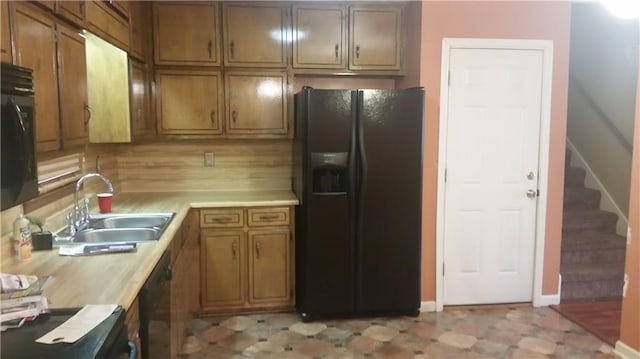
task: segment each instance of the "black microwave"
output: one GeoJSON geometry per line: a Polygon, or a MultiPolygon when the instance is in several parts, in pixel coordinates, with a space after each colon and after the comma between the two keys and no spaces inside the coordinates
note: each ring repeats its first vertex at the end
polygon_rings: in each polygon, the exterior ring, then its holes
{"type": "Polygon", "coordinates": [[[1,126],[0,130],[1,140],[1,164],[0,181],[1,191],[0,198],[2,211],[38,196],[38,185],[35,143],[35,122],[34,95],[32,70],[8,64],[2,63],[0,68],[1,90],[1,115],[0,120],[1,126]]]}

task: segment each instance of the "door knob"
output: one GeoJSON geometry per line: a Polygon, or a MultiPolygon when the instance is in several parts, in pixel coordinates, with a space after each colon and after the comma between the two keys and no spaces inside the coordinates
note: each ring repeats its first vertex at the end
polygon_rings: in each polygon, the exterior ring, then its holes
{"type": "Polygon", "coordinates": [[[529,189],[528,191],[527,189],[526,196],[529,198],[533,199],[537,197],[537,191],[532,189],[529,189]]]}

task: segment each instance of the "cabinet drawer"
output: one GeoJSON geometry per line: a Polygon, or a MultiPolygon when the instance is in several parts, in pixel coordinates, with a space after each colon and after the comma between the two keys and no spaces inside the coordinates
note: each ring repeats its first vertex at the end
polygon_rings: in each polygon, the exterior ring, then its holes
{"type": "Polygon", "coordinates": [[[200,211],[200,226],[203,228],[219,228],[242,227],[244,223],[244,214],[243,209],[209,209],[200,211]]]}
{"type": "Polygon", "coordinates": [[[248,226],[273,226],[288,225],[290,222],[289,207],[280,207],[278,208],[264,208],[248,209],[248,226]]]}

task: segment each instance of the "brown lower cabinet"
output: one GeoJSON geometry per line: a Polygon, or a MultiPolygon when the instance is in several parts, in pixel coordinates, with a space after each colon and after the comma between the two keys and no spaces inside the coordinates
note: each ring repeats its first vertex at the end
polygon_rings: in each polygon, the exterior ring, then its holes
{"type": "Polygon", "coordinates": [[[287,310],[292,308],[294,303],[293,286],[293,254],[294,243],[292,235],[291,207],[262,207],[256,208],[205,209],[200,210],[200,222],[201,232],[200,243],[201,265],[201,303],[203,312],[247,312],[259,310],[287,310]]]}

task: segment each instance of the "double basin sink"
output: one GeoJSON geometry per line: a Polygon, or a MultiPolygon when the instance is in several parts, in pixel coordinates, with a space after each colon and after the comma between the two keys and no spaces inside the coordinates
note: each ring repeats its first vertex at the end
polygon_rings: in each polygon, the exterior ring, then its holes
{"type": "Polygon", "coordinates": [[[77,244],[97,244],[120,243],[140,243],[157,241],[161,236],[173,217],[174,213],[114,213],[110,214],[99,214],[91,215],[90,219],[86,227],[79,230],[72,236],[58,235],[54,244],[58,245],[77,244]]]}

